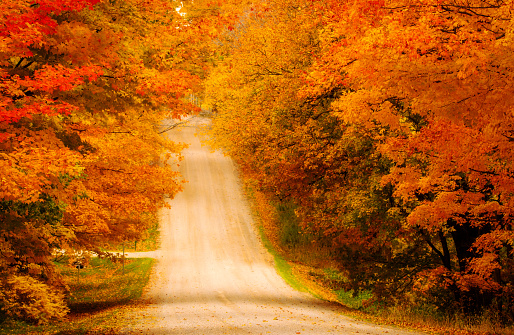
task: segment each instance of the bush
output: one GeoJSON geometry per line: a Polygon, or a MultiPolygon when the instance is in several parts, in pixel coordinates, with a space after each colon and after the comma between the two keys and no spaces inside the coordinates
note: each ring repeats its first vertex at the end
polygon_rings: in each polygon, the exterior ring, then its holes
{"type": "Polygon", "coordinates": [[[52,319],[59,319],[65,316],[68,312],[63,293],[29,276],[12,275],[0,284],[0,305],[5,314],[12,317],[21,319],[38,324],[46,323],[52,319]]]}

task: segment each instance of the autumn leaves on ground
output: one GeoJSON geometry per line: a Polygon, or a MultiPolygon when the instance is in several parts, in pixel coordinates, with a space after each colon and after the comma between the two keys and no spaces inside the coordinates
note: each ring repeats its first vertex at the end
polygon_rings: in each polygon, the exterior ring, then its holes
{"type": "Polygon", "coordinates": [[[199,112],[190,97],[195,96],[213,112],[209,146],[222,149],[238,163],[253,198],[267,234],[295,261],[311,268],[303,274],[332,288],[343,299],[353,294],[364,298],[361,308],[377,314],[395,309],[422,319],[463,320],[471,329],[487,323],[487,332],[508,332],[514,321],[514,238],[512,217],[514,206],[514,22],[512,1],[450,0],[272,0],[266,1],[6,0],[0,1],[0,305],[3,322],[18,320],[42,325],[67,317],[72,288],[63,277],[66,271],[58,261],[73,264],[80,252],[95,251],[103,255],[107,247],[145,239],[157,221],[157,210],[182,190],[183,177],[161,163],[165,160],[179,162],[182,145],[165,139],[163,121],[199,112]]]}

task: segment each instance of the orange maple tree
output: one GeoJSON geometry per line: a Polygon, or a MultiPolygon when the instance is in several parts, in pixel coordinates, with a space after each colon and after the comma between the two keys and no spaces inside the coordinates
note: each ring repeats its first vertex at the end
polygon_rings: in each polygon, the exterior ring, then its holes
{"type": "Polygon", "coordinates": [[[188,51],[201,50],[201,38],[190,42],[191,30],[198,28],[177,12],[177,2],[164,0],[150,2],[141,0],[119,1],[84,0],[8,0],[0,2],[0,154],[0,288],[0,307],[7,314],[41,322],[64,315],[66,311],[62,293],[65,289],[52,263],[52,258],[56,250],[94,250],[106,242],[136,239],[149,227],[155,223],[157,210],[180,190],[181,177],[161,163],[169,159],[178,160],[181,146],[167,140],[162,133],[161,124],[164,119],[186,115],[196,109],[187,102],[186,96],[199,88],[199,78],[194,69],[203,68],[202,62],[184,51],[182,45],[189,42],[188,51]],[[25,293],[31,288],[35,290],[33,296],[25,293]]]}
{"type": "MultiPolygon", "coordinates": [[[[325,3],[337,15],[327,20],[326,33],[321,35],[321,42],[331,51],[324,54],[314,68],[349,89],[332,104],[333,112],[342,122],[357,123],[369,128],[381,127],[384,133],[376,135],[378,151],[390,159],[394,165],[382,179],[382,185],[393,185],[398,210],[406,210],[404,227],[421,235],[433,254],[438,256],[439,262],[422,271],[417,279],[425,288],[439,284],[447,288],[466,310],[497,303],[508,310],[512,303],[512,210],[513,206],[512,153],[512,70],[508,64],[512,54],[510,26],[512,4],[501,1],[491,3],[484,1],[365,1],[353,4],[325,3]]],[[[304,91],[307,95],[320,86],[310,72],[310,83],[304,91]]]]}
{"type": "Polygon", "coordinates": [[[217,111],[213,125],[214,142],[236,158],[242,166],[256,176],[262,188],[280,199],[295,202],[297,216],[313,237],[330,246],[354,289],[371,288],[377,297],[392,300],[407,293],[443,306],[471,312],[495,305],[504,318],[510,318],[514,296],[512,212],[514,203],[512,154],[513,150],[512,33],[512,4],[506,1],[374,0],[352,1],[298,1],[276,0],[251,10],[235,29],[226,31],[220,62],[207,81],[207,91],[217,111]]]}

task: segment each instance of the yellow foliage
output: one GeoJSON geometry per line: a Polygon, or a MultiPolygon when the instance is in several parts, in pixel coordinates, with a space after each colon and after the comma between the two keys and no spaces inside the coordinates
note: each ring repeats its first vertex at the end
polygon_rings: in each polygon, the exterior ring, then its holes
{"type": "Polygon", "coordinates": [[[0,308],[9,316],[27,320],[40,324],[49,322],[50,320],[61,319],[67,314],[68,309],[64,300],[64,294],[54,287],[51,287],[29,276],[13,275],[1,281],[0,288],[0,308]]]}

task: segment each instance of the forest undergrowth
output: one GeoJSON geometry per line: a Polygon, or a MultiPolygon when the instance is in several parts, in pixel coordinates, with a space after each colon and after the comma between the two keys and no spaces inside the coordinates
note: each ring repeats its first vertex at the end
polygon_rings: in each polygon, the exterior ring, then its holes
{"type": "Polygon", "coordinates": [[[371,291],[354,293],[351,289],[346,289],[347,279],[342,271],[338,269],[338,264],[329,248],[313,241],[314,239],[302,230],[300,223],[294,213],[295,205],[288,203],[283,203],[258,190],[257,183],[247,176],[244,180],[246,193],[251,201],[253,213],[256,217],[266,248],[273,254],[278,271],[284,278],[288,284],[300,291],[308,292],[318,298],[340,304],[343,308],[343,313],[362,320],[384,324],[389,324],[427,332],[434,334],[486,335],[509,335],[514,334],[514,327],[499,324],[497,316],[493,312],[486,310],[476,315],[467,315],[456,313],[449,313],[425,302],[412,301],[406,304],[386,305],[375,300],[371,291]]]}
{"type": "Polygon", "coordinates": [[[135,301],[142,296],[143,290],[148,282],[154,260],[149,258],[127,259],[124,264],[119,260],[95,257],[90,259],[87,265],[82,269],[77,269],[65,259],[59,260],[56,265],[63,277],[65,282],[69,289],[67,300],[69,312],[64,323],[60,320],[55,320],[46,324],[38,325],[28,322],[3,317],[0,323],[0,334],[91,334],[114,334],[130,321],[123,317],[125,311],[138,307],[135,301]]]}

